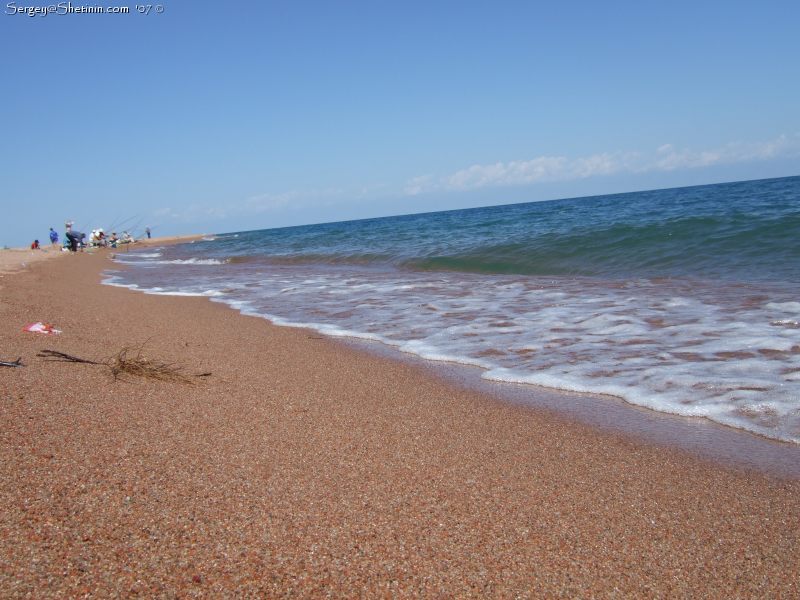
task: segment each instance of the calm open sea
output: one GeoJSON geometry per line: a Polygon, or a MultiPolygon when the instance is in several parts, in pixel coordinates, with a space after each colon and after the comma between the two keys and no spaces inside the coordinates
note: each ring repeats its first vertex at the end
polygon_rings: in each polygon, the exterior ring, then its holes
{"type": "Polygon", "coordinates": [[[117,261],[130,267],[108,273],[107,283],[159,294],[203,295],[282,325],[310,327],[328,335],[371,339],[430,360],[460,362],[482,368],[482,378],[611,395],[657,411],[700,417],[774,438],[800,443],[800,177],[775,179],[522,204],[218,235],[196,243],[117,254],[117,261]]]}

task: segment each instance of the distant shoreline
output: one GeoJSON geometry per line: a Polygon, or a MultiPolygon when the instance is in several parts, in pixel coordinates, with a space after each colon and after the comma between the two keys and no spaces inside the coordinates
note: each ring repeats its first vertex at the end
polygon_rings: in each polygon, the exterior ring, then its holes
{"type": "MultiPolygon", "coordinates": [[[[26,268],[30,264],[67,255],[68,252],[63,251],[61,246],[55,246],[49,244],[42,244],[40,249],[34,249],[18,247],[0,249],[0,276],[16,272],[26,268]]],[[[148,239],[146,238],[140,239],[133,243],[119,246],[115,249],[107,248],[116,251],[144,246],[184,243],[201,239],[208,234],[190,234],[192,235],[166,236],[148,239]]],[[[99,249],[89,249],[88,251],[93,252],[99,249]]]]}

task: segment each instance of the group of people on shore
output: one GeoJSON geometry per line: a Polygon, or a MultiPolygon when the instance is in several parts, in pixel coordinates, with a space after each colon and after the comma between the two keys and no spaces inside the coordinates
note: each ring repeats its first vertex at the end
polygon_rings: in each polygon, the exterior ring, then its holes
{"type": "MultiPolygon", "coordinates": [[[[102,228],[92,230],[87,243],[85,233],[74,230],[72,221],[65,222],[65,239],[61,245],[58,232],[51,227],[49,231],[49,239],[53,247],[59,247],[64,251],[70,251],[75,252],[82,250],[86,247],[109,247],[116,248],[120,245],[133,243],[137,240],[127,231],[124,231],[121,237],[117,236],[116,232],[112,232],[110,236],[107,236],[102,228]]],[[[31,249],[40,249],[41,247],[39,240],[35,239],[31,245],[31,249]]],[[[148,226],[144,232],[149,240],[151,236],[151,230],[148,226]]]]}

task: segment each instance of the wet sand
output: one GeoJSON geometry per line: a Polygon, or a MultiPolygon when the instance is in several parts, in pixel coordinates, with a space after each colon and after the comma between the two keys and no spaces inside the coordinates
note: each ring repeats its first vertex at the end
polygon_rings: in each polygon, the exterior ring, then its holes
{"type": "Polygon", "coordinates": [[[402,360],[450,384],[491,396],[499,400],[535,409],[541,413],[551,413],[559,420],[567,419],[635,439],[650,445],[681,449],[692,454],[724,465],[755,470],[765,474],[791,479],[800,480],[800,444],[779,441],[698,417],[688,417],[663,413],[628,403],[617,397],[597,394],[577,393],[525,384],[518,384],[482,379],[483,369],[466,365],[426,360],[373,341],[339,337],[340,343],[396,360],[402,360]]]}
{"type": "Polygon", "coordinates": [[[416,366],[352,348],[306,330],[279,328],[201,298],[150,296],[99,284],[108,251],[41,262],[4,279],[0,307],[0,360],[23,358],[24,368],[0,368],[0,532],[0,594],[4,597],[102,596],[373,596],[777,597],[800,597],[800,481],[723,466],[674,449],[660,447],[452,385],[416,366]],[[99,361],[126,346],[143,346],[146,356],[182,364],[188,373],[213,373],[189,383],[132,379],[115,382],[106,366],[44,361],[35,354],[45,348],[99,361]],[[57,337],[21,332],[25,322],[48,321],[64,331],[57,337]]]}

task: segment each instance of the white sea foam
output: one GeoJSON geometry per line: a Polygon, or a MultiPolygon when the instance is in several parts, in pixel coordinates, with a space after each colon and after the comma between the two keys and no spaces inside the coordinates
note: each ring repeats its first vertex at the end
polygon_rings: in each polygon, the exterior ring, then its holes
{"type": "Polygon", "coordinates": [[[170,261],[166,261],[167,264],[180,264],[203,265],[219,265],[227,263],[225,260],[213,259],[191,258],[189,259],[178,259],[170,261]]]}
{"type": "Polygon", "coordinates": [[[134,269],[106,281],[111,284],[161,289],[149,292],[206,295],[225,290],[224,296],[213,297],[247,314],[263,316],[280,325],[311,328],[329,336],[375,340],[427,359],[473,365],[484,369],[486,379],[530,384],[579,392],[612,395],[653,410],[709,419],[779,439],[800,442],[800,335],[800,304],[781,291],[713,283],[645,280],[608,282],[576,278],[565,279],[437,273],[420,273],[332,268],[317,272],[301,267],[269,268],[241,263],[184,274],[182,263],[166,260],[158,270],[134,269]]]}
{"type": "Polygon", "coordinates": [[[225,295],[217,290],[208,290],[201,292],[193,292],[173,291],[165,290],[161,288],[152,288],[154,289],[143,290],[145,294],[155,295],[176,296],[199,297],[220,297],[225,295]]]}
{"type": "Polygon", "coordinates": [[[222,265],[228,261],[218,259],[208,258],[193,258],[183,259],[161,260],[148,260],[151,256],[143,254],[132,254],[130,255],[117,255],[114,259],[115,261],[127,264],[158,265],[222,265]]]}
{"type": "Polygon", "coordinates": [[[800,302],[790,301],[792,302],[778,302],[780,303],[771,302],[766,304],[765,308],[773,310],[800,316],[800,302]]]}
{"type": "Polygon", "coordinates": [[[485,361],[466,357],[458,354],[443,352],[435,346],[418,340],[411,340],[399,346],[400,351],[416,355],[422,358],[436,361],[457,363],[485,368],[489,368],[490,364],[485,361]]]}
{"type": "Polygon", "coordinates": [[[123,281],[117,276],[110,276],[103,280],[103,284],[116,287],[125,288],[135,290],[139,289],[139,286],[137,284],[121,282],[123,281]]]}

